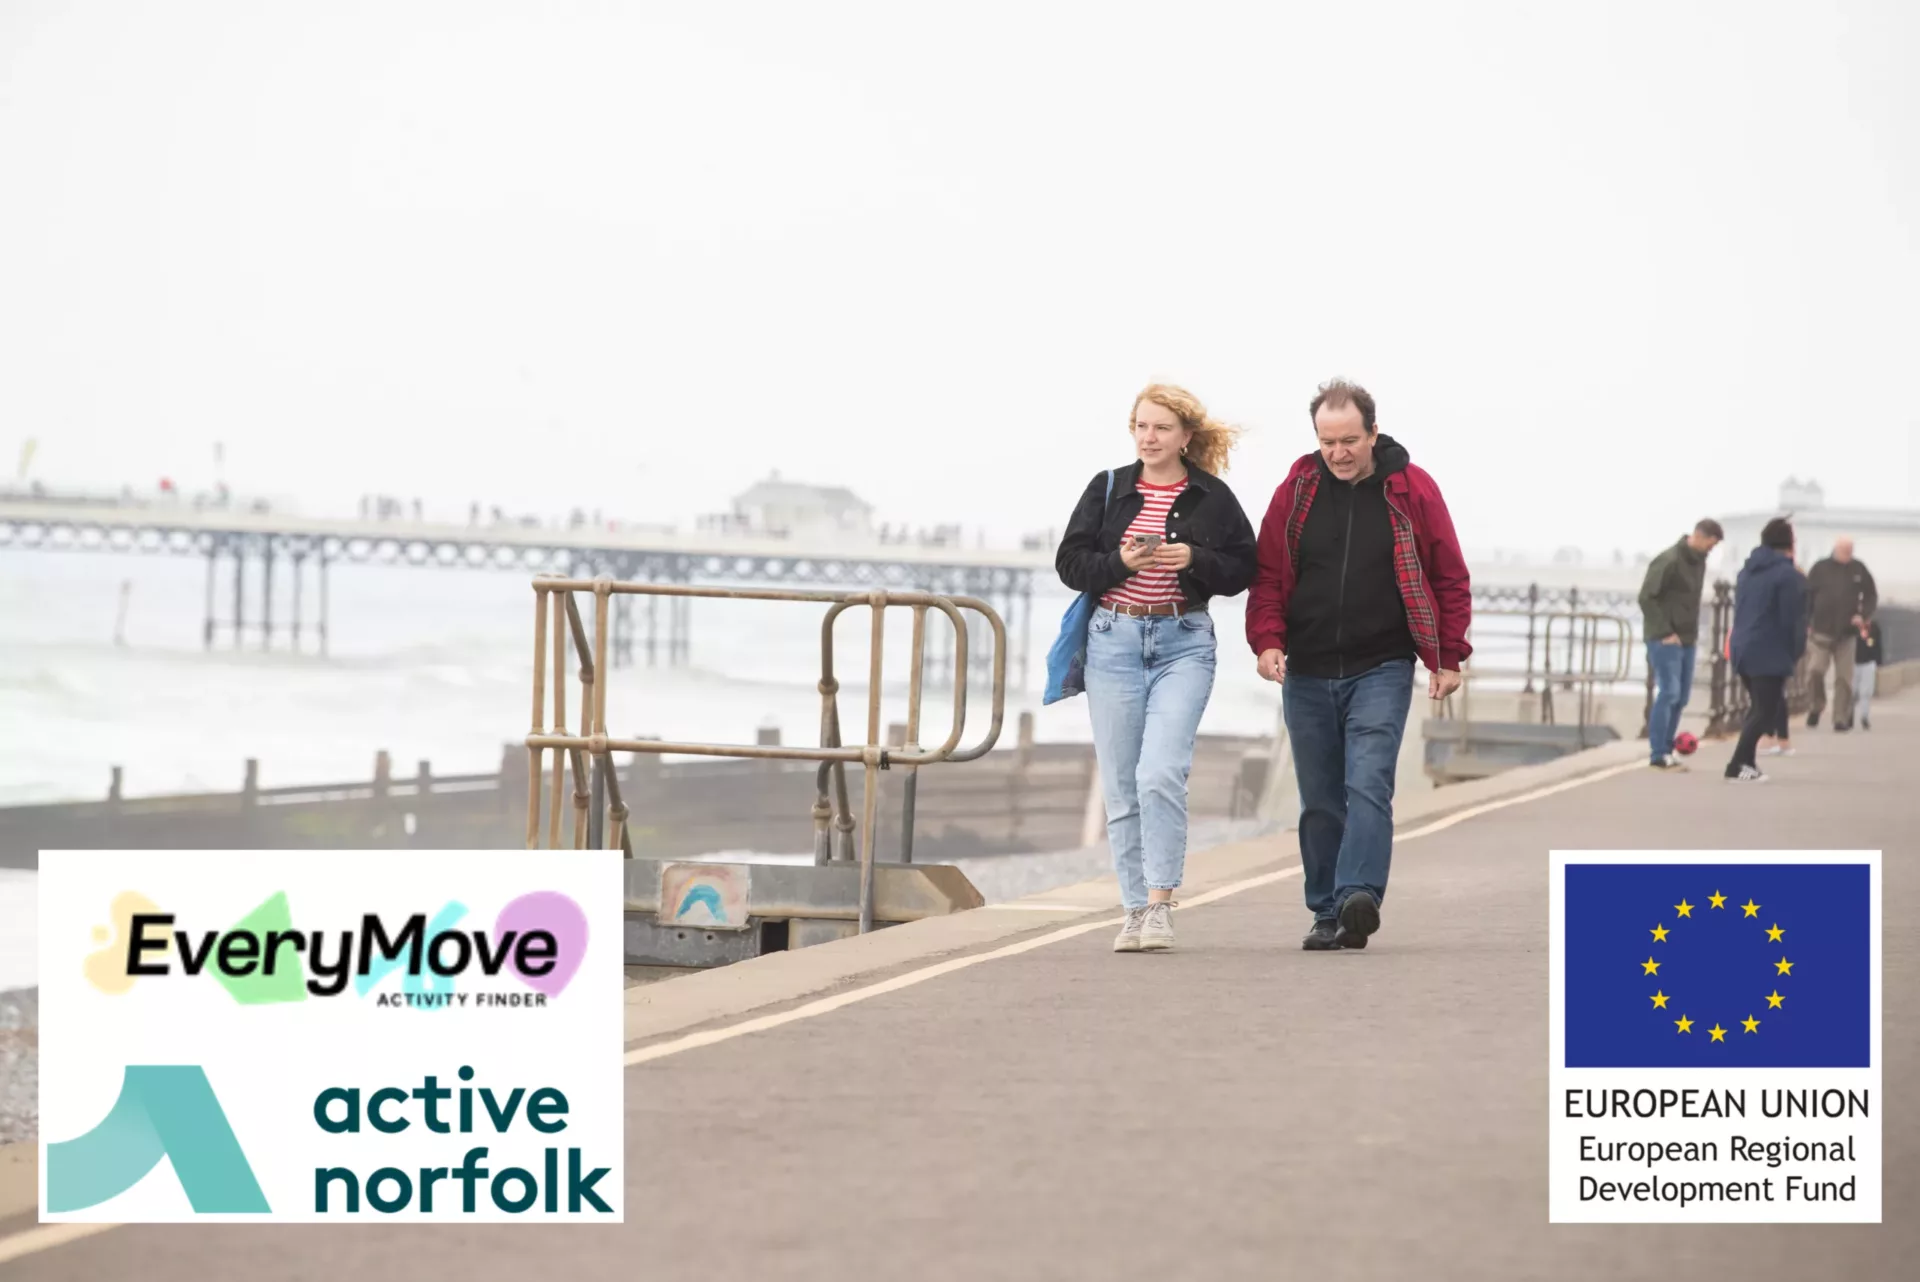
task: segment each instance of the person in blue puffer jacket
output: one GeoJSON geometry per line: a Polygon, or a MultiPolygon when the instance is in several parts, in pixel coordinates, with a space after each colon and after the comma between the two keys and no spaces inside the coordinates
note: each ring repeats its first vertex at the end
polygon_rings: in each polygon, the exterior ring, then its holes
{"type": "Polygon", "coordinates": [[[1793,563],[1794,531],[1787,519],[1774,518],[1762,530],[1760,542],[1737,575],[1730,652],[1733,670],[1746,681],[1751,696],[1748,715],[1724,777],[1738,782],[1764,782],[1766,777],[1755,764],[1758,739],[1784,720],[1785,687],[1806,647],[1805,586],[1793,563]]]}

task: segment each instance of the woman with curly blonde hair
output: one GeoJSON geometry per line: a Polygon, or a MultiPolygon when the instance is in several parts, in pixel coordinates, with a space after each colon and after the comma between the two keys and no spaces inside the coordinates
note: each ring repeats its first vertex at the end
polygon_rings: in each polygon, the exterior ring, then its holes
{"type": "Polygon", "coordinates": [[[1056,556],[1056,569],[1066,586],[1099,597],[1087,634],[1084,679],[1105,800],[1111,849],[1127,917],[1114,946],[1117,952],[1162,951],[1173,947],[1172,893],[1181,883],[1187,844],[1187,785],[1197,731],[1214,683],[1215,637],[1208,602],[1247,590],[1256,569],[1256,542],[1251,523],[1221,478],[1240,430],[1214,420],[1190,391],[1156,383],[1137,395],[1128,425],[1136,457],[1131,464],[1095,474],[1078,501],[1056,556]]]}

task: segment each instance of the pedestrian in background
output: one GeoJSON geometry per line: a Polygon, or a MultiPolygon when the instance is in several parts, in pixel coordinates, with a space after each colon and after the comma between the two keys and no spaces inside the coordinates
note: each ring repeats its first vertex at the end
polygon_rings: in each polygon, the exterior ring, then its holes
{"type": "Polygon", "coordinates": [[[1756,765],[1756,751],[1760,736],[1773,730],[1784,717],[1785,685],[1807,645],[1804,590],[1793,560],[1794,532],[1790,522],[1776,517],[1762,529],[1760,545],[1753,549],[1737,578],[1729,651],[1733,669],[1746,683],[1750,693],[1749,712],[1724,777],[1739,782],[1763,782],[1768,778],[1756,765]]]}
{"type": "Polygon", "coordinates": [[[1696,666],[1698,629],[1707,558],[1724,537],[1723,528],[1711,518],[1698,521],[1693,531],[1651,560],[1639,595],[1649,667],[1656,687],[1648,718],[1650,766],[1666,772],[1685,769],[1673,747],[1682,712],[1689,700],[1696,666]]]}
{"type": "Polygon", "coordinates": [[[1806,576],[1808,626],[1810,631],[1808,675],[1810,702],[1807,726],[1816,727],[1827,704],[1826,674],[1830,666],[1833,672],[1833,730],[1840,734],[1850,730],[1854,709],[1852,683],[1856,634],[1874,615],[1877,605],[1877,590],[1872,574],[1855,558],[1853,539],[1843,537],[1835,541],[1831,555],[1814,564],[1806,576]]]}

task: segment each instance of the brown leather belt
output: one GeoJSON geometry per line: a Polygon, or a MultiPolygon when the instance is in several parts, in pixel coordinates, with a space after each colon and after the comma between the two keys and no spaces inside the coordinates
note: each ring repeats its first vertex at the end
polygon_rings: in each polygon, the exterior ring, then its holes
{"type": "Polygon", "coordinates": [[[1119,614],[1136,618],[1149,616],[1166,617],[1179,617],[1186,614],[1207,612],[1207,603],[1192,604],[1168,602],[1149,605],[1141,605],[1126,603],[1116,603],[1103,606],[1119,614]]]}

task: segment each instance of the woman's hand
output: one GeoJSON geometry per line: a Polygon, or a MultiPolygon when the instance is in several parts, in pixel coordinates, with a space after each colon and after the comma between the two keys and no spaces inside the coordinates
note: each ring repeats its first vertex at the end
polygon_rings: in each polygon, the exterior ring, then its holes
{"type": "Polygon", "coordinates": [[[1130,535],[1123,540],[1119,550],[1123,561],[1130,573],[1138,573],[1154,561],[1157,549],[1136,545],[1130,535]]]}
{"type": "Polygon", "coordinates": [[[1188,568],[1192,562],[1192,550],[1189,544],[1163,543],[1153,552],[1152,561],[1154,568],[1180,570],[1188,568]]]}

